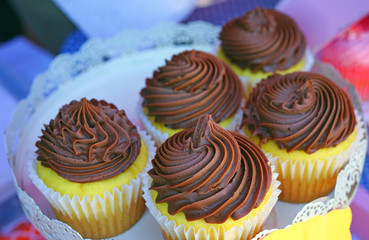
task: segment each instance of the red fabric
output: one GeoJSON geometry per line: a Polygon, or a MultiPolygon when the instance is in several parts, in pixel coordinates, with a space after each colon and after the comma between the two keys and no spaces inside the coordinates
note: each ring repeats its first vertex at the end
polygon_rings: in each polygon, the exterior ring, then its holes
{"type": "Polygon", "coordinates": [[[33,227],[31,223],[25,221],[23,222],[22,222],[12,229],[9,233],[5,235],[0,233],[0,240],[45,240],[45,238],[33,227]]]}
{"type": "Polygon", "coordinates": [[[318,53],[318,55],[322,61],[332,64],[342,75],[346,79],[350,81],[354,86],[363,100],[369,100],[369,83],[368,79],[369,73],[369,15],[368,15],[344,31],[334,39],[318,53]]]}

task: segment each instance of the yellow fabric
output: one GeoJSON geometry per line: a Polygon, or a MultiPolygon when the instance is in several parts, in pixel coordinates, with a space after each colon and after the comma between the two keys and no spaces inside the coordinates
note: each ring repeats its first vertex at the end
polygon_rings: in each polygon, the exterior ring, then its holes
{"type": "Polygon", "coordinates": [[[272,233],[262,240],[286,240],[290,239],[297,240],[320,240],[318,239],[327,240],[350,240],[351,238],[350,228],[352,217],[351,209],[348,207],[345,209],[340,209],[331,211],[327,214],[320,216],[315,216],[305,222],[301,222],[294,224],[287,228],[278,230],[272,233]]]}
{"type": "Polygon", "coordinates": [[[249,69],[243,69],[239,68],[236,64],[231,63],[229,59],[225,56],[223,51],[219,48],[217,55],[217,56],[229,65],[235,72],[238,76],[246,77],[246,78],[250,79],[251,82],[256,82],[261,80],[273,74],[273,73],[284,74],[300,71],[302,70],[305,64],[305,58],[303,58],[296,64],[289,68],[285,70],[278,70],[274,72],[265,72],[261,70],[258,71],[254,73],[249,69]]]}
{"type": "MultiPolygon", "coordinates": [[[[300,160],[305,160],[309,159],[312,163],[316,159],[324,160],[327,157],[331,158],[338,153],[345,151],[349,148],[355,139],[357,130],[355,129],[353,133],[350,134],[350,136],[336,146],[335,147],[325,148],[320,149],[313,153],[309,154],[302,150],[294,150],[288,153],[286,149],[280,149],[274,141],[270,140],[265,144],[262,144],[261,148],[266,152],[270,152],[275,156],[279,156],[283,162],[288,159],[292,159],[292,163],[299,159],[300,160]]],[[[255,136],[250,139],[254,142],[259,145],[260,140],[258,136],[255,136]]],[[[245,126],[245,132],[247,136],[251,136],[250,131],[245,126]]]]}
{"type": "Polygon", "coordinates": [[[54,171],[50,168],[42,166],[40,161],[38,162],[37,169],[38,176],[43,180],[47,187],[52,188],[55,192],[59,192],[62,196],[67,194],[72,197],[73,196],[78,196],[82,199],[86,194],[91,200],[95,195],[99,195],[103,198],[104,191],[112,191],[114,187],[121,188],[123,184],[128,184],[130,180],[136,178],[137,174],[141,172],[146,165],[148,159],[148,155],[146,147],[143,141],[141,141],[141,150],[139,155],[132,165],[122,173],[114,177],[96,182],[84,183],[71,182],[61,177],[54,171]]]}
{"type": "Polygon", "coordinates": [[[183,224],[187,230],[191,227],[194,227],[196,232],[201,228],[204,228],[208,234],[208,229],[213,226],[216,229],[221,226],[224,226],[224,231],[228,231],[230,229],[235,226],[241,226],[242,220],[248,220],[252,216],[256,216],[260,211],[261,213],[263,206],[267,203],[271,196],[271,189],[269,189],[264,199],[260,205],[256,208],[255,208],[248,214],[244,217],[238,220],[234,220],[230,218],[225,222],[221,224],[212,224],[206,223],[204,219],[202,219],[191,221],[187,221],[185,216],[183,212],[180,212],[174,215],[170,215],[167,210],[169,205],[166,203],[156,203],[155,200],[158,193],[154,190],[150,190],[152,195],[153,200],[156,206],[162,215],[167,216],[169,221],[174,220],[177,225],[183,224]]]}
{"type": "MultiPolygon", "coordinates": [[[[174,135],[174,134],[183,130],[184,129],[173,129],[166,127],[163,123],[159,123],[155,122],[155,116],[148,116],[148,118],[153,126],[157,129],[161,131],[161,133],[168,133],[169,138],[170,137],[174,135]]],[[[230,117],[220,122],[219,124],[222,128],[226,128],[232,121],[234,118],[235,114],[230,117]]],[[[147,108],[143,108],[144,112],[147,116],[148,113],[148,109],[147,108]]]]}

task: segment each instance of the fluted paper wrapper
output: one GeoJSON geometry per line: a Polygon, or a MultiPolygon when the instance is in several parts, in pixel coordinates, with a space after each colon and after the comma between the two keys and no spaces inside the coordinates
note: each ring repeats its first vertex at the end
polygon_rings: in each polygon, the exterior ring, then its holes
{"type": "MultiPolygon", "coordinates": [[[[169,134],[165,132],[163,133],[152,124],[148,117],[144,112],[142,105],[142,98],[137,107],[137,112],[140,119],[146,131],[151,135],[155,142],[156,146],[160,146],[169,138],[169,134]]],[[[236,113],[233,115],[233,119],[232,120],[228,126],[224,128],[230,131],[235,131],[237,130],[242,119],[242,117],[243,113],[241,109],[238,109],[236,113]]],[[[241,107],[243,104],[243,102],[241,102],[241,107]]]]}
{"type": "Polygon", "coordinates": [[[277,187],[281,184],[277,179],[278,174],[274,172],[273,166],[272,168],[273,172],[272,181],[270,188],[272,192],[270,197],[260,212],[257,213],[256,216],[252,216],[247,220],[242,221],[241,226],[234,226],[226,232],[221,223],[218,228],[210,227],[207,229],[201,228],[196,232],[195,228],[191,226],[188,230],[183,224],[178,225],[174,220],[169,221],[167,217],[158,210],[155,204],[150,190],[149,189],[151,185],[152,179],[147,173],[143,179],[143,196],[146,202],[146,206],[155,219],[160,225],[164,239],[169,240],[216,240],[220,239],[229,240],[248,240],[254,237],[258,233],[260,232],[266,220],[277,201],[280,191],[277,187]]]}
{"type": "Polygon", "coordinates": [[[362,127],[364,123],[357,113],[356,118],[358,122],[356,129],[356,136],[353,142],[347,150],[336,154],[331,158],[327,157],[321,160],[317,159],[312,160],[306,159],[301,159],[293,161],[289,159],[283,161],[280,157],[272,155],[272,153],[266,152],[267,157],[271,159],[271,163],[275,166],[276,172],[279,174],[278,179],[281,183],[280,189],[282,191],[279,197],[280,200],[296,203],[306,203],[318,198],[329,194],[335,187],[337,176],[344,167],[359,144],[360,140],[364,138],[365,128],[362,127]]]}
{"type": "Polygon", "coordinates": [[[119,189],[114,187],[113,192],[105,191],[102,199],[99,195],[95,195],[92,200],[87,195],[81,199],[77,196],[62,195],[52,189],[47,187],[43,181],[37,174],[37,161],[33,161],[30,167],[30,177],[32,181],[49,202],[58,220],[60,220],[66,223],[81,234],[85,238],[106,238],[115,236],[127,230],[137,222],[145,211],[145,204],[142,195],[142,182],[143,174],[147,172],[151,167],[151,159],[154,157],[156,149],[153,142],[145,131],[139,131],[142,139],[148,151],[148,159],[146,167],[138,174],[136,178],[130,180],[129,184],[125,184],[119,189]]]}

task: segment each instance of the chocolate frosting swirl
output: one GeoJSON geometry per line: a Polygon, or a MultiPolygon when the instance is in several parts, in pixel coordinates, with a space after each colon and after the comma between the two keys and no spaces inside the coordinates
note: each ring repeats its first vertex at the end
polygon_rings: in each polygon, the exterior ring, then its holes
{"type": "Polygon", "coordinates": [[[298,72],[285,75],[274,75],[261,81],[254,89],[244,109],[244,116],[242,126],[246,124],[252,133],[259,136],[264,144],[269,138],[276,142],[280,148],[285,148],[289,152],[296,149],[303,150],[308,153],[312,153],[322,148],[333,147],[346,139],[354,130],[356,124],[356,120],[353,106],[350,99],[346,93],[332,81],[326,77],[317,73],[305,72],[298,72]]]}
{"type": "Polygon", "coordinates": [[[255,9],[238,18],[233,19],[224,25],[219,37],[221,41],[221,48],[228,59],[242,69],[250,69],[254,72],[261,70],[265,72],[272,72],[278,70],[284,70],[289,68],[299,62],[302,58],[305,52],[306,45],[306,41],[304,36],[293,19],[282,13],[272,9],[265,9],[255,8],[255,9]]]}
{"type": "Polygon", "coordinates": [[[194,127],[199,117],[204,114],[212,114],[215,121],[219,122],[233,115],[237,110],[240,105],[242,96],[242,89],[240,81],[236,74],[223,62],[215,56],[204,52],[192,50],[193,51],[186,51],[172,57],[170,61],[166,60],[166,65],[154,72],[153,77],[146,80],[146,87],[141,91],[141,95],[144,99],[142,106],[148,108],[148,115],[155,116],[155,121],[159,123],[163,123],[168,127],[173,129],[194,127]]]}
{"type": "Polygon", "coordinates": [[[42,135],[36,145],[38,149],[36,152],[38,156],[37,160],[41,161],[43,166],[51,168],[60,176],[70,181],[82,183],[99,181],[113,177],[121,173],[130,166],[137,157],[140,152],[141,143],[139,135],[136,128],[128,119],[123,110],[118,110],[115,105],[93,99],[89,102],[85,97],[79,101],[73,101],[63,106],[59,111],[55,119],[50,121],[49,125],[45,125],[45,130],[42,130],[42,135]]]}
{"type": "Polygon", "coordinates": [[[185,214],[187,221],[203,219],[208,223],[224,223],[230,216],[235,220],[242,218],[254,208],[258,207],[263,200],[271,182],[271,170],[266,157],[258,147],[245,137],[235,132],[231,132],[223,129],[211,119],[208,114],[199,119],[195,129],[189,128],[172,136],[159,148],[155,157],[152,161],[154,167],[148,173],[153,179],[151,189],[158,192],[156,203],[168,202],[168,213],[173,215],[181,211],[185,214]]]}

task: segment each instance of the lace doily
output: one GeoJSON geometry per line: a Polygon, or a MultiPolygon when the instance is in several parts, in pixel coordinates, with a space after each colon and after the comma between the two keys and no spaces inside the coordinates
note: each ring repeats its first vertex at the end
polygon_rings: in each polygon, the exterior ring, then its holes
{"type": "MultiPolygon", "coordinates": [[[[24,128],[39,106],[62,85],[72,81],[77,76],[91,69],[98,67],[112,59],[150,49],[156,49],[167,46],[196,45],[205,45],[214,46],[218,40],[218,34],[221,28],[204,22],[199,21],[186,24],[161,24],[148,31],[124,31],[110,39],[92,39],[85,43],[79,52],[72,54],[63,54],[56,57],[51,64],[48,70],[35,79],[28,97],[20,102],[16,108],[11,122],[6,130],[6,140],[9,163],[12,169],[17,188],[18,195],[24,210],[28,218],[45,237],[52,239],[82,239],[80,235],[67,225],[57,220],[51,220],[43,214],[38,206],[28,193],[19,171],[22,166],[17,163],[16,154],[21,147],[19,143],[22,137],[24,128]]],[[[358,186],[364,163],[367,144],[366,134],[361,141],[360,146],[349,162],[339,175],[333,198],[326,201],[318,200],[308,204],[299,212],[293,222],[304,221],[315,215],[324,214],[333,209],[344,207],[351,203],[358,186]]],[[[360,99],[356,92],[348,82],[342,79],[336,71],[328,65],[318,62],[313,66],[313,71],[319,72],[333,79],[337,79],[337,83],[349,92],[355,107],[363,117],[360,99]]],[[[275,229],[263,231],[254,238],[261,239],[275,229]]]]}
{"type": "Polygon", "coordinates": [[[83,239],[79,234],[68,225],[63,222],[53,219],[51,220],[43,214],[32,198],[24,191],[19,188],[17,192],[18,196],[21,201],[23,209],[26,215],[38,231],[42,233],[46,238],[51,239],[58,240],[73,239],[77,240],[78,239],[83,239]]]}

